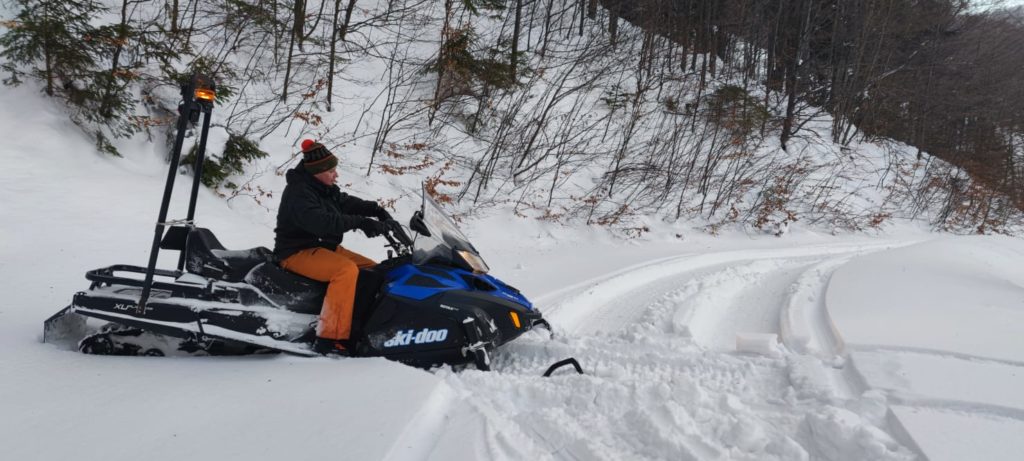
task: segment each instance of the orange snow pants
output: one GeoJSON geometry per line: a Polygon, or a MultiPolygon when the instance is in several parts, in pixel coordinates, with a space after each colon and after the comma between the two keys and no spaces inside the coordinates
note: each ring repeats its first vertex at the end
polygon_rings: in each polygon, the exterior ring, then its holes
{"type": "Polygon", "coordinates": [[[351,332],[356,286],[360,268],[377,265],[374,261],[361,255],[338,246],[334,251],[324,248],[314,248],[303,250],[288,257],[280,263],[282,268],[312,279],[329,283],[326,295],[322,307],[316,332],[318,337],[336,340],[349,339],[351,332]]]}

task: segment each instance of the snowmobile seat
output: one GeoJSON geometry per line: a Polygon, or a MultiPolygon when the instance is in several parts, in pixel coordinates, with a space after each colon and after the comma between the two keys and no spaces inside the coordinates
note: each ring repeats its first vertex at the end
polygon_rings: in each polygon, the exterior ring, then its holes
{"type": "Polygon", "coordinates": [[[242,282],[247,274],[257,265],[273,260],[272,251],[264,247],[259,247],[243,250],[227,250],[209,229],[195,227],[190,229],[187,236],[185,245],[186,259],[186,269],[190,272],[217,279],[233,282],[242,282]]]}
{"type": "MultiPolygon", "coordinates": [[[[284,269],[274,262],[267,262],[255,266],[245,277],[244,281],[254,286],[278,304],[290,311],[308,314],[320,314],[328,284],[311,279],[284,269]]],[[[357,283],[353,325],[354,331],[359,330],[363,321],[368,318],[372,308],[376,304],[386,277],[379,267],[361,268],[357,283]]]]}
{"type": "Polygon", "coordinates": [[[316,281],[291,272],[284,269],[274,262],[264,262],[254,266],[245,276],[244,281],[258,288],[276,303],[291,311],[308,314],[319,314],[327,288],[327,283],[316,281]]]}

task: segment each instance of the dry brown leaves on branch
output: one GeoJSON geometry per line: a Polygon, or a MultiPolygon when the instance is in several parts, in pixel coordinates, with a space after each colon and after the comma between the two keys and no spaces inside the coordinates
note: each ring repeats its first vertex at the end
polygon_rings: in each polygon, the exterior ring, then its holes
{"type": "Polygon", "coordinates": [[[294,117],[301,120],[310,125],[315,127],[321,125],[323,121],[321,117],[315,113],[309,112],[295,112],[294,117]]]}
{"type": "Polygon", "coordinates": [[[612,226],[618,224],[622,218],[633,213],[628,205],[621,205],[616,211],[607,215],[601,217],[593,223],[603,226],[612,226]]]}
{"type": "Polygon", "coordinates": [[[397,202],[399,198],[392,198],[390,199],[382,200],[378,200],[379,205],[384,208],[389,209],[393,211],[395,210],[395,203],[397,202]]]}
{"type": "Polygon", "coordinates": [[[313,89],[307,93],[303,93],[302,96],[304,100],[309,100],[315,98],[320,91],[322,90],[326,83],[326,79],[319,79],[315,84],[313,89]]]}
{"type": "Polygon", "coordinates": [[[554,221],[556,222],[560,220],[565,216],[565,212],[559,213],[555,213],[549,208],[545,208],[542,215],[537,219],[548,221],[554,221]]]}
{"type": "Polygon", "coordinates": [[[450,194],[443,193],[437,190],[439,186],[452,187],[457,187],[461,185],[461,182],[454,180],[443,179],[444,174],[451,168],[452,162],[448,161],[433,175],[427,178],[424,182],[424,190],[436,201],[440,203],[454,203],[454,200],[450,194]]]}
{"type": "Polygon", "coordinates": [[[401,166],[396,166],[385,164],[380,164],[379,169],[387,174],[398,176],[406,174],[411,172],[423,170],[437,163],[428,157],[424,157],[424,159],[419,163],[411,165],[401,166]]]}
{"type": "MultiPolygon", "coordinates": [[[[798,220],[795,212],[787,208],[791,199],[791,180],[783,175],[775,178],[774,184],[762,192],[763,198],[757,217],[753,225],[755,228],[764,230],[766,227],[774,225],[777,229],[774,233],[777,237],[783,234],[783,227],[798,220]]],[[[802,169],[798,167],[788,167],[785,169],[801,173],[802,169]]]]}
{"type": "Polygon", "coordinates": [[[880,212],[873,215],[868,222],[868,226],[876,229],[880,227],[885,221],[892,217],[891,213],[884,212],[880,212]]]}

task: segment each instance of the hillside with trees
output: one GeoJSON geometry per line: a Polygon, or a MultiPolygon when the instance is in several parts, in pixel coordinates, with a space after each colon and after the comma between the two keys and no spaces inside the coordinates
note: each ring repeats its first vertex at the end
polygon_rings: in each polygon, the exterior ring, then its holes
{"type": "Polygon", "coordinates": [[[780,235],[794,221],[835,230],[867,230],[897,219],[923,220],[938,229],[972,233],[1016,232],[1024,209],[1024,76],[1024,26],[1020,15],[994,8],[983,9],[966,0],[649,0],[387,0],[281,1],[9,0],[0,21],[0,64],[6,85],[31,84],[60,104],[103,153],[122,155],[121,140],[140,137],[167,145],[174,119],[178,81],[198,71],[218,80],[216,127],[225,141],[204,171],[213,173],[205,184],[229,197],[252,185],[254,160],[267,157],[269,140],[313,136],[336,148],[360,151],[366,175],[420,175],[438,199],[463,207],[508,206],[521,215],[612,226],[633,234],[645,232],[640,216],[697,222],[712,233],[725,226],[749,227],[780,235]]]}

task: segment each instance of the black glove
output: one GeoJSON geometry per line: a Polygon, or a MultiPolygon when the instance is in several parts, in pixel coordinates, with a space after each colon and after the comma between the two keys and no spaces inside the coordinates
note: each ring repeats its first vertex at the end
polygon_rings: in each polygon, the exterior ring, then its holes
{"type": "Polygon", "coordinates": [[[382,234],[386,231],[386,227],[384,223],[370,218],[363,218],[358,225],[357,228],[363,232],[369,238],[373,238],[382,234]]]}
{"type": "Polygon", "coordinates": [[[377,205],[377,209],[372,212],[371,216],[375,217],[382,222],[394,219],[392,217],[385,208],[378,204],[377,205]]]}

